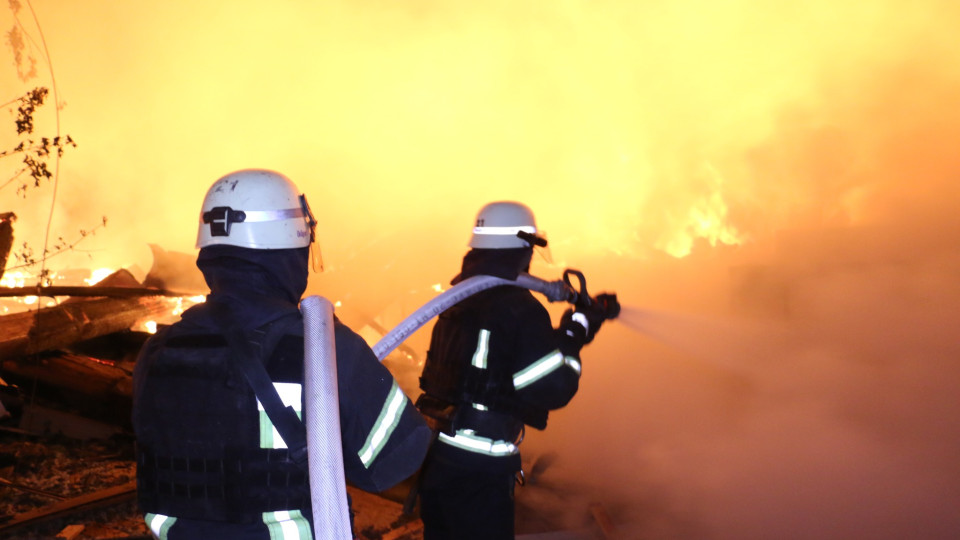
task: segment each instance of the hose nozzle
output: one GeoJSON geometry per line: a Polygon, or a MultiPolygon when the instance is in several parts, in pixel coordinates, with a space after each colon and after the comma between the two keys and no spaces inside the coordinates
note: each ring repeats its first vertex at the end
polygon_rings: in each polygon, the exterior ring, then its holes
{"type": "Polygon", "coordinates": [[[600,315],[606,320],[614,319],[620,314],[620,306],[615,293],[603,293],[599,294],[595,297],[591,297],[587,291],[586,280],[581,271],[570,269],[565,269],[563,276],[563,281],[566,287],[568,296],[568,301],[576,306],[579,310],[590,310],[600,315]],[[577,277],[580,287],[578,291],[571,282],[570,275],[577,277]]]}
{"type": "Polygon", "coordinates": [[[517,279],[517,284],[545,295],[550,302],[567,302],[574,305],[581,310],[589,310],[597,313],[607,320],[616,318],[620,312],[620,306],[615,293],[602,293],[594,297],[590,297],[587,291],[585,278],[581,272],[573,269],[565,269],[562,280],[546,281],[522,272],[517,279]],[[575,276],[579,282],[579,291],[571,282],[570,276],[575,276]]]}

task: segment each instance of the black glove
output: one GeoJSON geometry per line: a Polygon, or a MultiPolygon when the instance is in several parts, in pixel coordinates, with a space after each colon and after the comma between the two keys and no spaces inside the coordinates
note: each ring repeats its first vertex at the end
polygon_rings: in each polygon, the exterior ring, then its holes
{"type": "Polygon", "coordinates": [[[604,320],[604,315],[596,310],[578,308],[577,310],[571,309],[566,310],[561,319],[560,326],[560,330],[573,339],[582,346],[591,342],[602,324],[604,320]]]}

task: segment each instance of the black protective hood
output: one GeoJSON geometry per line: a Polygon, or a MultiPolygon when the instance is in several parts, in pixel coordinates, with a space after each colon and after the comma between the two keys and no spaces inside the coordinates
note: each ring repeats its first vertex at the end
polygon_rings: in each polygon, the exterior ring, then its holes
{"type": "Polygon", "coordinates": [[[487,249],[474,248],[466,253],[462,261],[461,272],[450,283],[456,284],[463,280],[476,275],[488,275],[510,280],[515,280],[521,272],[528,272],[534,249],[529,248],[487,249]]]}
{"type": "MultiPolygon", "coordinates": [[[[201,249],[196,263],[211,290],[206,301],[219,303],[228,307],[236,321],[246,329],[255,328],[289,314],[298,312],[300,300],[306,289],[309,272],[309,247],[299,248],[263,250],[224,245],[215,245],[201,249]]],[[[203,309],[198,310],[190,309],[182,315],[185,320],[209,316],[209,310],[203,309]]],[[[202,325],[203,321],[195,320],[202,325]]]]}

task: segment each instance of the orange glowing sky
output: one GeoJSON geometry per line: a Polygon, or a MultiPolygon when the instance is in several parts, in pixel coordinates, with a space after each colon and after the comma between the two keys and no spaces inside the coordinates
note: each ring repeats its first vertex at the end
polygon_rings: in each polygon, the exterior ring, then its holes
{"type": "MultiPolygon", "coordinates": [[[[607,463],[609,476],[660,495],[670,538],[689,523],[699,523],[697,538],[750,538],[760,528],[779,537],[823,538],[796,532],[789,507],[871,530],[873,538],[896,538],[917,520],[956,534],[958,429],[940,416],[957,408],[956,328],[960,267],[960,40],[955,36],[960,4],[952,0],[771,2],[759,0],[531,1],[126,2],[33,0],[58,86],[61,128],[78,142],[62,159],[53,234],[68,237],[108,216],[109,225],[56,265],[90,267],[152,264],[148,243],[193,254],[199,204],[207,187],[220,175],[244,167],[276,168],[301,185],[318,217],[326,272],[311,279],[311,289],[374,313],[398,297],[447,281],[457,271],[476,209],[490,200],[514,198],[529,203],[549,236],[555,266],[535,266],[534,273],[555,279],[566,265],[584,269],[593,290],[614,290],[632,307],[743,315],[737,300],[761,301],[760,315],[791,323],[789,342],[745,337],[737,345],[711,325],[656,323],[667,349],[612,324],[588,350],[582,394],[529,443],[559,441],[568,456],[607,463]],[[746,297],[730,283],[731,268],[761,264],[775,285],[749,282],[746,297]],[[730,374],[701,360],[704,353],[732,361],[730,374]],[[799,495],[793,487],[813,477],[809,470],[829,472],[799,495]],[[616,420],[626,413],[634,424],[631,432],[616,420]],[[886,523],[867,523],[877,513],[890,516],[886,523]],[[765,520],[751,521],[760,502],[765,520]],[[781,307],[780,284],[791,304],[781,307]]],[[[17,237],[40,246],[52,195],[47,184],[19,201],[8,186],[0,199],[19,215],[17,237]]],[[[22,3],[18,16],[32,37],[27,51],[40,60],[36,79],[20,82],[8,45],[0,71],[4,101],[52,80],[29,9],[22,3]]],[[[38,116],[38,130],[54,130],[49,107],[38,116]]],[[[0,10],[4,30],[15,24],[9,7],[0,10]]]]}
{"type": "MultiPolygon", "coordinates": [[[[950,32],[958,10],[949,2],[806,3],[789,7],[756,1],[702,2],[438,2],[213,3],[37,2],[33,4],[49,49],[61,103],[61,128],[81,145],[64,159],[55,224],[68,236],[73,225],[108,217],[113,225],[88,244],[106,264],[131,264],[122,258],[149,241],[180,251],[192,250],[198,201],[212,179],[237,168],[256,166],[280,169],[301,184],[319,214],[328,261],[333,265],[369,243],[455,255],[462,249],[470,219],[480,205],[495,198],[519,198],[535,208],[561,262],[581,253],[624,253],[643,258],[657,250],[683,256],[698,235],[714,243],[762,238],[785,226],[859,223],[889,218],[891,199],[901,203],[900,186],[944,188],[957,163],[944,163],[952,138],[940,148],[915,149],[924,134],[956,137],[955,105],[944,111],[960,80],[958,48],[950,32]],[[935,159],[920,171],[891,165],[890,147],[917,160],[935,159]]],[[[10,60],[3,79],[23,86],[50,83],[38,46],[29,51],[42,60],[38,78],[18,84],[10,60]]],[[[18,14],[34,32],[28,10],[18,14]]]]}

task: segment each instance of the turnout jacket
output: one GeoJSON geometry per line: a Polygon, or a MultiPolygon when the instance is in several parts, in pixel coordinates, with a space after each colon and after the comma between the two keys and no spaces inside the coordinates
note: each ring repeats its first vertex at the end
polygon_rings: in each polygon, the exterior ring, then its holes
{"type": "MultiPolygon", "coordinates": [[[[436,419],[440,432],[433,453],[439,459],[494,469],[520,469],[519,443],[525,424],[540,430],[546,428],[548,412],[565,406],[577,392],[581,370],[579,353],[582,343],[567,333],[564,327],[554,328],[548,311],[527,289],[515,286],[497,286],[472,295],[441,314],[433,329],[430,347],[421,380],[424,395],[417,401],[422,413],[436,419]]],[[[480,274],[515,279],[518,272],[515,250],[475,250],[465,256],[463,270],[452,283],[480,274]]]]}
{"type": "MultiPolygon", "coordinates": [[[[212,293],[207,302],[185,311],[180,321],[159,331],[142,349],[134,371],[133,423],[138,446],[138,500],[151,529],[160,537],[173,526],[209,531],[214,522],[226,527],[252,524],[266,538],[310,538],[311,506],[305,457],[292,452],[264,409],[237,362],[236,353],[225,336],[226,325],[216,303],[229,306],[231,323],[243,327],[243,337],[256,344],[256,353],[283,402],[303,418],[305,404],[302,390],[304,357],[303,322],[296,304],[254,294],[262,273],[240,275],[248,287],[234,296],[212,293]]],[[[343,459],[347,481],[363,490],[382,491],[400,482],[418,470],[432,435],[420,415],[362,338],[335,318],[334,327],[343,459]]],[[[201,265],[207,275],[213,268],[236,267],[238,261],[201,265]]],[[[225,285],[224,280],[213,279],[217,285],[225,285]]]]}

